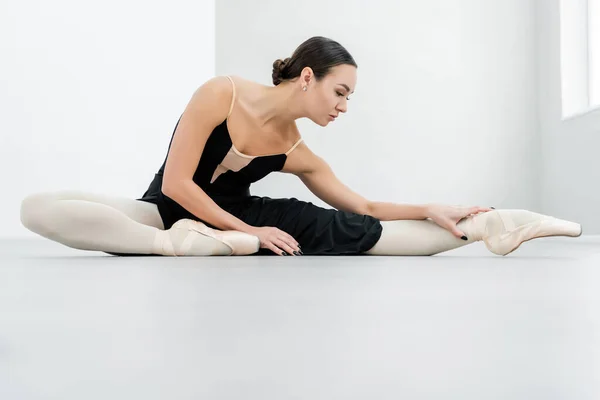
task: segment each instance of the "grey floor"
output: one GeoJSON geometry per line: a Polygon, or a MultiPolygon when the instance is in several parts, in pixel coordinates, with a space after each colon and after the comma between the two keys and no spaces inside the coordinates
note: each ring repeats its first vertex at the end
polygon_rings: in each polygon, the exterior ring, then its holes
{"type": "Polygon", "coordinates": [[[507,257],[494,256],[480,242],[435,257],[291,257],[123,258],[70,249],[44,240],[0,240],[0,399],[145,399],[329,399],[493,399],[596,400],[600,398],[600,237],[584,236],[577,238],[552,238],[532,240],[507,257]]]}

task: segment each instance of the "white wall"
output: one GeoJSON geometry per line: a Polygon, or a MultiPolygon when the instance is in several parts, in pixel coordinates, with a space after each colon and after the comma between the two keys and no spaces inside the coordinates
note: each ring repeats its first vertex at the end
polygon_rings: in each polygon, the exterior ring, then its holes
{"type": "MultiPolygon", "coordinates": [[[[78,189],[132,197],[141,195],[164,157],[172,129],[194,89],[213,74],[235,73],[270,85],[272,60],[288,56],[302,40],[314,35],[330,36],[347,47],[359,63],[358,85],[347,114],[324,130],[306,119],[298,122],[308,145],[327,159],[345,183],[370,199],[408,203],[436,202],[536,209],[540,208],[540,160],[536,95],[535,0],[447,0],[366,2],[351,0],[344,3],[309,0],[301,4],[285,0],[250,3],[239,0],[222,0],[215,3],[208,1],[178,0],[167,6],[139,1],[88,3],[64,0],[48,3],[39,0],[5,3],[0,14],[0,49],[4,57],[0,67],[1,146],[0,167],[4,170],[0,236],[29,236],[19,223],[19,201],[31,192],[59,189],[78,189]]],[[[278,197],[296,196],[323,205],[293,177],[275,174],[254,186],[253,193],[278,197]]],[[[554,208],[564,218],[573,210],[554,208]]]]}
{"type": "Polygon", "coordinates": [[[56,189],[76,189],[135,198],[141,196],[164,159],[171,134],[178,118],[196,87],[214,75],[214,0],[173,0],[168,3],[137,0],[107,0],[100,2],[24,0],[17,2],[3,2],[0,8],[0,51],[2,55],[0,66],[0,169],[2,173],[2,193],[0,197],[0,237],[34,235],[21,226],[19,218],[20,200],[29,193],[56,189]]]}
{"type": "MultiPolygon", "coordinates": [[[[359,65],[358,82],[347,113],[324,129],[307,120],[298,121],[307,144],[329,162],[342,180],[360,193],[374,200],[414,203],[436,202],[538,210],[540,189],[538,120],[536,115],[535,0],[477,0],[377,1],[347,0],[343,2],[317,0],[248,2],[240,0],[221,0],[216,3],[216,74],[236,74],[271,85],[271,66],[275,59],[290,56],[297,45],[310,36],[323,35],[337,40],[351,52],[359,65]]],[[[276,197],[297,197],[323,205],[294,177],[276,173],[252,187],[254,194],[276,197]]]]}
{"type": "Polygon", "coordinates": [[[585,234],[600,234],[600,166],[597,160],[600,147],[600,109],[562,119],[561,100],[561,61],[560,0],[538,0],[537,11],[538,41],[538,68],[539,110],[542,147],[542,175],[541,202],[542,210],[546,213],[557,215],[582,223],[585,234]]]}

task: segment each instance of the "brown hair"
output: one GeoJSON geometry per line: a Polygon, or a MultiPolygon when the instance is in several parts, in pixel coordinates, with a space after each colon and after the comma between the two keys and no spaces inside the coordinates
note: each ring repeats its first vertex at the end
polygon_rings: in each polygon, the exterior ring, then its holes
{"type": "Polygon", "coordinates": [[[292,56],[284,59],[277,59],[273,64],[272,80],[274,85],[277,85],[283,81],[293,79],[299,76],[303,68],[310,67],[313,71],[317,81],[326,76],[330,69],[338,65],[347,64],[357,67],[356,62],[347,50],[339,43],[331,39],[320,36],[315,36],[302,43],[294,52],[292,56]]]}

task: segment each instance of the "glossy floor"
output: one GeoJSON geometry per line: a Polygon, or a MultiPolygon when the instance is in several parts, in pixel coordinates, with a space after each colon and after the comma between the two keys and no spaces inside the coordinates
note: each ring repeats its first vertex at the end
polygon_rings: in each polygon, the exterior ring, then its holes
{"type": "Polygon", "coordinates": [[[122,257],[73,250],[45,240],[0,240],[0,399],[114,399],[233,399],[240,400],[331,399],[555,400],[590,400],[600,398],[600,238],[584,236],[580,238],[547,238],[529,242],[507,257],[491,255],[480,242],[435,257],[256,257],[208,257],[204,258],[122,257]]]}

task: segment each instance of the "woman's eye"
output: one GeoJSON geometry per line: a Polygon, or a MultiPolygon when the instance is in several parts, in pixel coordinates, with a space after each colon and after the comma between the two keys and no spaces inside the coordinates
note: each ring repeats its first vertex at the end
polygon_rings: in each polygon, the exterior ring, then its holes
{"type": "MultiPolygon", "coordinates": [[[[342,95],[343,97],[343,93],[337,92],[336,93],[337,95],[341,97],[342,95]]],[[[346,100],[350,100],[350,98],[348,97],[346,97],[346,100]]]]}

